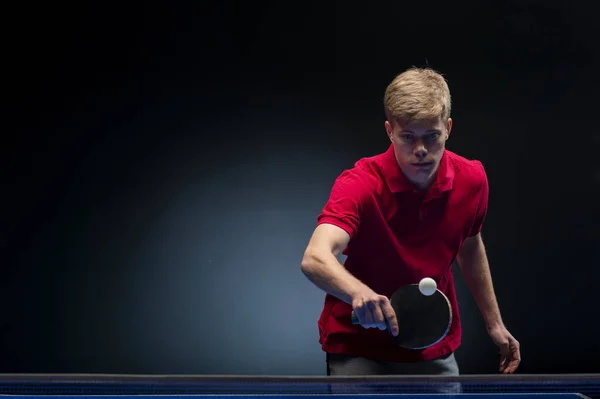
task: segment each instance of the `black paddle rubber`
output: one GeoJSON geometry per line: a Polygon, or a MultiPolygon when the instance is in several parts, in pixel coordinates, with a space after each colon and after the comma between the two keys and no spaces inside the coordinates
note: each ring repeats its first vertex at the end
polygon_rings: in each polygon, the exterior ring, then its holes
{"type": "MultiPolygon", "coordinates": [[[[420,292],[418,284],[410,284],[402,287],[395,292],[390,299],[391,305],[395,312],[399,327],[399,335],[393,338],[396,344],[402,347],[410,349],[423,349],[434,345],[443,339],[447,333],[452,321],[452,309],[447,297],[437,289],[434,294],[427,296],[420,292]]],[[[352,319],[352,324],[361,324],[353,310],[352,319]]]]}

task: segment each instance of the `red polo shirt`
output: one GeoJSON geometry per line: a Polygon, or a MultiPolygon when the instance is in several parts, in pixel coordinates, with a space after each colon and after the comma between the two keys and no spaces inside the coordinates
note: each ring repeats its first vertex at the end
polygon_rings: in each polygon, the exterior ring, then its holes
{"type": "Polygon", "coordinates": [[[387,332],[351,324],[351,306],[331,295],[326,294],[324,307],[318,323],[321,344],[324,352],[349,354],[390,361],[409,362],[433,359],[456,350],[461,343],[461,327],[452,272],[452,264],[464,240],[480,231],[486,215],[488,200],[488,181],[482,164],[478,161],[468,160],[447,150],[443,154],[437,179],[424,195],[402,173],[396,161],[392,145],[385,153],[361,159],[350,169],[343,172],[335,181],[329,199],[318,218],[318,224],[327,223],[335,225],[347,231],[351,239],[343,253],[348,257],[344,264],[347,270],[377,293],[389,297],[402,285],[419,282],[423,277],[431,277],[436,280],[439,289],[446,294],[452,305],[453,321],[446,337],[435,346],[422,350],[406,350],[395,345],[387,332]]]}

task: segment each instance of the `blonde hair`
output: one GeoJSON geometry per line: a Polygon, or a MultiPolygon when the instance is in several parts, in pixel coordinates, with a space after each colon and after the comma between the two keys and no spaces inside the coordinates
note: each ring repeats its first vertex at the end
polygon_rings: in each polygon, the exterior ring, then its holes
{"type": "Polygon", "coordinates": [[[420,120],[434,120],[440,117],[444,120],[450,117],[451,107],[451,97],[448,85],[444,77],[439,73],[430,68],[419,68],[413,67],[395,77],[386,89],[384,97],[384,108],[386,117],[390,121],[396,121],[402,124],[420,120]]]}

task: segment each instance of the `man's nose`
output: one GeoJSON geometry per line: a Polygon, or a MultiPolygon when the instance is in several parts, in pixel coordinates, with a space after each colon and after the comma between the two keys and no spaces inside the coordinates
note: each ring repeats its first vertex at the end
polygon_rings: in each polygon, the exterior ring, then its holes
{"type": "Polygon", "coordinates": [[[425,149],[426,148],[420,147],[416,149],[414,153],[417,158],[421,159],[427,156],[427,150],[425,149]]]}

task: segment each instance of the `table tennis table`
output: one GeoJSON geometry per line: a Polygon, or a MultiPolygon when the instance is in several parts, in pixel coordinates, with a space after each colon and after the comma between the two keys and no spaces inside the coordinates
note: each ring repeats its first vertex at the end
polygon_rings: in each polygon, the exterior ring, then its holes
{"type": "Polygon", "coordinates": [[[291,376],[149,375],[58,374],[0,374],[0,396],[10,399],[189,399],[260,399],[256,397],[291,399],[435,399],[451,396],[457,399],[494,399],[498,398],[519,399],[600,399],[600,374],[544,375],[465,375],[457,377],[431,376],[367,376],[345,377],[319,376],[313,377],[291,376]]]}

